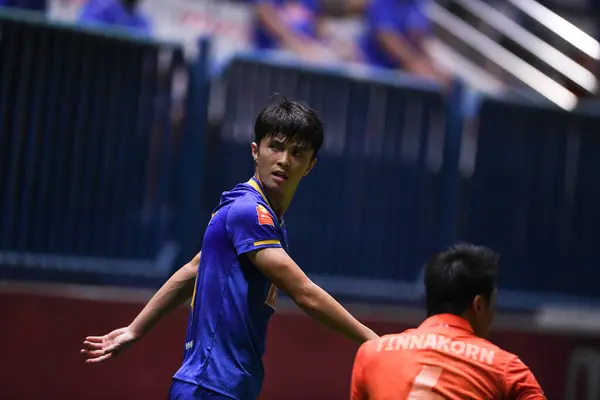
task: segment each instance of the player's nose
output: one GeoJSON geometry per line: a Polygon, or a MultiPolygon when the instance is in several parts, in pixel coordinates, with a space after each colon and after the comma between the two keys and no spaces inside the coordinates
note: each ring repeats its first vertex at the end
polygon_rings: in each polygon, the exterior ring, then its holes
{"type": "Polygon", "coordinates": [[[281,152],[281,155],[277,161],[277,166],[286,170],[289,167],[290,163],[290,158],[289,151],[286,150],[286,151],[281,152]]]}

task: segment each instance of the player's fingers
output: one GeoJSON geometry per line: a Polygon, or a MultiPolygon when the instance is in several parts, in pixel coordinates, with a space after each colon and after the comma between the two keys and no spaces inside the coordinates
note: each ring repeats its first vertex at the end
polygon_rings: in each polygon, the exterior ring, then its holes
{"type": "Polygon", "coordinates": [[[85,339],[86,341],[91,342],[97,343],[101,343],[103,339],[103,336],[87,336],[85,339]]]}
{"type": "Polygon", "coordinates": [[[85,348],[93,350],[100,349],[102,348],[102,343],[97,343],[86,341],[85,340],[83,344],[85,348]]]}
{"type": "Polygon", "coordinates": [[[83,349],[79,352],[81,353],[85,355],[85,356],[89,358],[93,358],[101,356],[107,353],[102,350],[91,350],[83,349]]]}
{"type": "Polygon", "coordinates": [[[115,353],[111,353],[95,358],[88,359],[84,362],[87,363],[98,363],[109,359],[114,356],[112,355],[115,353]]]}
{"type": "Polygon", "coordinates": [[[120,344],[115,344],[110,346],[109,346],[104,349],[104,352],[107,353],[112,353],[117,351],[121,346],[120,344]]]}

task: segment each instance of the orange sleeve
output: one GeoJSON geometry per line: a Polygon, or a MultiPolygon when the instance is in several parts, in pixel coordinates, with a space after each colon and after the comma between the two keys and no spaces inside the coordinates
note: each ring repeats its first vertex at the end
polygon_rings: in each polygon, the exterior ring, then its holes
{"type": "Polygon", "coordinates": [[[508,363],[505,378],[507,396],[516,400],[547,400],[545,395],[539,384],[531,371],[518,357],[514,356],[508,363]]]}
{"type": "Polygon", "coordinates": [[[366,350],[367,341],[361,345],[356,354],[352,371],[351,384],[351,400],[368,400],[367,394],[364,387],[364,380],[363,371],[367,348],[366,350]]]}

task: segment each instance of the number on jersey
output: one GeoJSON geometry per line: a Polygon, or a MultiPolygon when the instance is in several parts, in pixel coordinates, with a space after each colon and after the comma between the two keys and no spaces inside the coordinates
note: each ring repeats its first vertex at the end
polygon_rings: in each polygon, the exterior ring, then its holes
{"type": "Polygon", "coordinates": [[[425,365],[421,370],[415,379],[410,394],[409,392],[408,400],[444,400],[443,397],[433,392],[433,389],[437,383],[443,370],[441,367],[433,366],[429,366],[425,365]]]}

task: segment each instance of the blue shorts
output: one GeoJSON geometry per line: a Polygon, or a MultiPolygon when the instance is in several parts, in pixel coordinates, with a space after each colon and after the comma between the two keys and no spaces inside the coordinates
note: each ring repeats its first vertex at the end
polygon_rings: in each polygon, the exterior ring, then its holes
{"type": "Polygon", "coordinates": [[[231,400],[231,398],[205,388],[186,382],[177,379],[173,379],[169,394],[169,399],[172,400],[231,400]]]}

